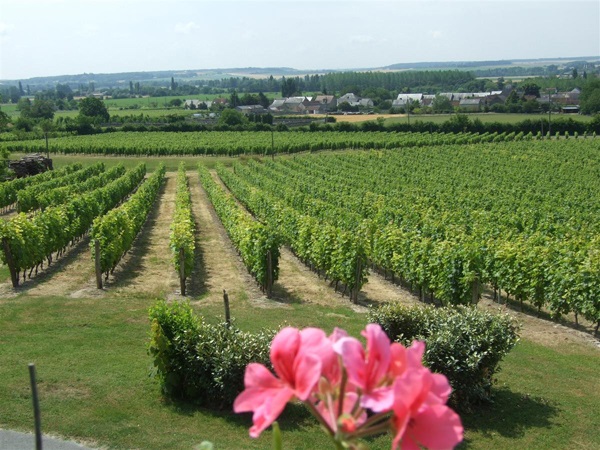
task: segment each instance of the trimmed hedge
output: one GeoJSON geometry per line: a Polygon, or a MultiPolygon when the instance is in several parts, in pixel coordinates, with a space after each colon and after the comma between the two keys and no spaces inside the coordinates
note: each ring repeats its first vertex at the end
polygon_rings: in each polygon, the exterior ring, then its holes
{"type": "Polygon", "coordinates": [[[149,346],[149,353],[153,358],[154,366],[164,394],[174,399],[184,400],[215,409],[231,407],[235,398],[244,388],[244,375],[246,367],[250,362],[258,362],[271,368],[269,356],[270,344],[277,330],[267,330],[257,333],[243,332],[233,326],[229,328],[224,324],[213,325],[204,322],[202,318],[195,315],[188,302],[168,304],[164,301],[160,301],[149,309],[151,325],[151,338],[149,346]]]}
{"type": "Polygon", "coordinates": [[[370,312],[368,321],[380,324],[390,339],[409,345],[414,340],[426,341],[426,349],[423,363],[433,371],[444,374],[448,379],[453,389],[451,401],[456,408],[468,409],[474,404],[491,400],[492,396],[493,375],[499,370],[499,363],[518,341],[519,326],[509,315],[491,314],[472,307],[458,306],[450,308],[418,307],[408,307],[395,303],[390,303],[370,312]]]}

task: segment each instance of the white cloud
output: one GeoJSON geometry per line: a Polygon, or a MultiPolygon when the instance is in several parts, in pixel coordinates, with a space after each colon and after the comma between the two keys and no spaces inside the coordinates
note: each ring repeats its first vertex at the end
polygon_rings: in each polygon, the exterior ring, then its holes
{"type": "Polygon", "coordinates": [[[193,22],[189,22],[185,24],[181,23],[177,23],[175,26],[175,31],[176,33],[189,34],[196,30],[200,28],[198,25],[193,22]]]}
{"type": "Polygon", "coordinates": [[[443,34],[442,31],[438,30],[433,30],[429,32],[430,36],[434,39],[437,39],[442,38],[443,34]]]}

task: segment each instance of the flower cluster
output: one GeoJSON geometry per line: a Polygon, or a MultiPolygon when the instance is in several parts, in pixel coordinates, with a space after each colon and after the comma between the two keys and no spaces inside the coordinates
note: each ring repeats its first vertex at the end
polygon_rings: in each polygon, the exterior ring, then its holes
{"type": "Polygon", "coordinates": [[[235,413],[253,412],[253,425],[250,429],[250,437],[256,437],[277,419],[289,401],[299,400],[306,404],[339,448],[358,448],[358,438],[389,431],[393,433],[392,449],[414,450],[422,446],[432,449],[451,449],[463,439],[463,429],[459,416],[445,404],[452,390],[445,376],[433,373],[421,363],[426,344],[416,341],[408,348],[390,341],[379,325],[370,323],[362,333],[366,340],[366,349],[357,339],[348,336],[345,331],[337,329],[328,337],[323,330],[312,328],[300,330],[290,327],[282,329],[273,339],[270,351],[270,357],[276,376],[261,364],[252,363],[247,366],[245,376],[245,390],[234,400],[235,413]]]}

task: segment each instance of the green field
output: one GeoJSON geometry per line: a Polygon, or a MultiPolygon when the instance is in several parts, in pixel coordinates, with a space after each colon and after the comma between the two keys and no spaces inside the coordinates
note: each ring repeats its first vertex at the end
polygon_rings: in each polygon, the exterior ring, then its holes
{"type": "Polygon", "coordinates": [[[209,101],[224,96],[213,94],[209,95],[203,94],[197,94],[199,95],[180,96],[148,97],[115,99],[105,99],[104,102],[111,113],[111,115],[113,110],[118,110],[121,108],[130,108],[136,105],[141,109],[144,108],[150,109],[163,108],[169,108],[169,103],[171,100],[178,99],[184,101],[188,99],[193,99],[205,101],[209,101]]]}

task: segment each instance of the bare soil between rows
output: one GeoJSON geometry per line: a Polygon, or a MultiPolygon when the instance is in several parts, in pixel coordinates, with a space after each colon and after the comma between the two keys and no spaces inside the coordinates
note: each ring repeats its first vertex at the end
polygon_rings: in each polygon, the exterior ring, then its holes
{"type": "MultiPolygon", "coordinates": [[[[417,297],[408,290],[372,271],[361,291],[357,304],[333,289],[330,283],[313,272],[286,248],[281,248],[279,280],[275,283],[272,299],[267,298],[247,271],[226,233],[199,181],[198,173],[189,170],[188,176],[192,201],[192,211],[197,227],[197,245],[195,269],[187,285],[188,296],[195,305],[222,303],[223,291],[227,291],[231,302],[247,302],[259,308],[289,308],[293,303],[316,304],[335,307],[344,306],[360,313],[368,312],[368,307],[390,302],[400,302],[407,305],[421,305],[417,297]]],[[[173,217],[176,185],[176,172],[168,172],[156,203],[133,247],[110,277],[103,290],[96,289],[93,264],[89,247],[89,238],[84,238],[59,259],[16,289],[12,288],[9,279],[0,285],[0,300],[22,294],[30,296],[64,296],[74,298],[113,296],[145,296],[151,299],[162,298],[172,300],[181,299],[178,277],[173,266],[169,242],[170,226],[173,217]]],[[[496,304],[486,293],[478,306],[489,312],[509,314],[521,323],[523,337],[552,348],[565,343],[580,343],[600,349],[600,340],[593,338],[591,324],[583,324],[578,327],[568,321],[557,323],[529,312],[521,312],[514,305],[496,304]]]]}

